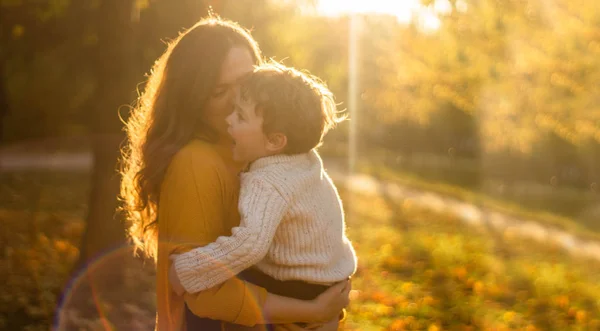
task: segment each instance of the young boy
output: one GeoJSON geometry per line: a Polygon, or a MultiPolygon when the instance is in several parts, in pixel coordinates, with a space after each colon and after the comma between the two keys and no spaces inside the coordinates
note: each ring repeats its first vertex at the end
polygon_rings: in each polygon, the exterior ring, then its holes
{"type": "Polygon", "coordinates": [[[239,202],[241,224],[233,229],[231,237],[220,237],[213,243],[173,257],[176,273],[183,287],[190,293],[205,290],[221,283],[239,273],[242,278],[265,288],[271,293],[308,300],[316,297],[330,286],[349,277],[355,272],[357,260],[353,247],[346,236],[342,205],[335,186],[323,168],[322,161],[315,149],[320,145],[326,132],[340,121],[332,93],[316,78],[280,64],[270,63],[257,68],[242,85],[234,112],[227,118],[229,135],[234,139],[233,150],[234,160],[249,163],[247,170],[241,174],[241,188],[239,202]]]}

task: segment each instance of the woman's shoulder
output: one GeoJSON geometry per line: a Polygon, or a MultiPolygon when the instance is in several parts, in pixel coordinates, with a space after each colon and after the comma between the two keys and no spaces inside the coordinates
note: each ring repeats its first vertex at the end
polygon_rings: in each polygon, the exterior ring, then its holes
{"type": "Polygon", "coordinates": [[[194,160],[210,162],[215,162],[222,161],[222,158],[214,145],[208,142],[198,139],[194,139],[189,142],[176,153],[173,160],[183,159],[186,160],[194,160]]]}
{"type": "Polygon", "coordinates": [[[194,139],[181,148],[174,156],[170,164],[171,171],[177,171],[177,169],[185,169],[188,173],[191,167],[196,170],[207,169],[218,170],[222,168],[222,161],[221,157],[212,144],[198,139],[194,139]]]}

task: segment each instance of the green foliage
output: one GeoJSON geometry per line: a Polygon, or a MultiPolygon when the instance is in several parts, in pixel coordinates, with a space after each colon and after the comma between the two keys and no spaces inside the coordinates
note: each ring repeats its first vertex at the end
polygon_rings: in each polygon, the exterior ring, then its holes
{"type": "Polygon", "coordinates": [[[84,135],[91,133],[121,132],[122,124],[118,116],[127,117],[127,106],[135,102],[137,84],[144,81],[144,72],[149,71],[154,61],[166,49],[163,40],[174,36],[185,27],[189,27],[206,12],[205,3],[201,1],[180,1],[176,6],[169,1],[92,1],[48,0],[31,2],[3,2],[0,6],[0,38],[3,46],[0,50],[0,88],[6,95],[6,101],[0,92],[0,140],[5,141],[14,141],[37,138],[84,135]]]}
{"type": "MultiPolygon", "coordinates": [[[[548,7],[537,1],[487,1],[465,1],[468,9],[441,16],[442,25],[439,31],[429,33],[397,25],[396,36],[377,50],[379,60],[367,71],[376,70],[381,78],[379,84],[366,86],[365,105],[387,132],[394,134],[399,124],[406,123],[400,132],[383,140],[392,152],[405,155],[416,150],[440,155],[451,149],[461,156],[483,161],[481,172],[485,174],[502,170],[493,159],[509,160],[508,174],[501,176],[507,180],[522,179],[523,175],[538,182],[547,182],[555,176],[559,185],[586,187],[598,180],[598,172],[589,170],[590,165],[599,161],[592,161],[582,149],[584,145],[599,145],[600,121],[597,96],[600,77],[598,62],[599,15],[598,4],[581,1],[559,1],[548,7]],[[413,149],[403,146],[401,141],[410,141],[413,149]],[[520,168],[527,168],[525,175],[520,173],[520,168]],[[404,130],[408,125],[419,129],[404,130]],[[465,115],[457,118],[457,112],[465,115]]],[[[381,34],[380,30],[370,29],[369,34],[381,34]]],[[[362,131],[366,135],[372,134],[373,128],[362,131]]],[[[369,43],[366,49],[379,46],[369,43]]]]}
{"type": "Polygon", "coordinates": [[[455,218],[419,208],[407,202],[390,202],[375,196],[352,195],[344,191],[343,198],[352,203],[348,216],[349,235],[356,246],[359,257],[359,271],[353,282],[354,293],[345,330],[481,330],[485,329],[506,330],[520,329],[529,330],[577,330],[594,329],[600,327],[600,303],[597,299],[600,289],[596,281],[600,265],[592,261],[578,261],[557,248],[534,244],[504,234],[501,251],[489,240],[487,229],[466,227],[455,218]]]}

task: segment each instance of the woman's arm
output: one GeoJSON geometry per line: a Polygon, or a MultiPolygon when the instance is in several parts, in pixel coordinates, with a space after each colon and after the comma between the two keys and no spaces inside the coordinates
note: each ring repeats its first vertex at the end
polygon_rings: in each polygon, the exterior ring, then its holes
{"type": "MultiPolygon", "coordinates": [[[[175,253],[182,253],[198,246],[206,245],[214,241],[223,231],[225,212],[223,199],[231,188],[224,186],[223,176],[230,176],[214,159],[219,156],[209,148],[198,143],[188,145],[175,156],[165,176],[161,190],[159,209],[159,256],[157,266],[157,294],[162,294],[157,299],[162,312],[167,312],[169,308],[168,300],[176,300],[175,294],[171,290],[168,274],[171,263],[168,256],[175,253]]],[[[267,293],[265,289],[232,277],[220,285],[195,294],[188,295],[184,297],[190,309],[199,316],[244,325],[253,325],[264,321],[259,309],[264,305],[267,293]]]]}
{"type": "MultiPolygon", "coordinates": [[[[343,281],[333,286],[313,300],[300,300],[268,293],[263,305],[260,308],[262,312],[262,321],[254,324],[285,324],[301,322],[326,324],[333,319],[339,318],[340,312],[349,304],[349,293],[351,289],[351,285],[350,281],[343,281]]],[[[190,300],[194,300],[193,294],[185,294],[186,301],[189,305],[190,300]]],[[[237,324],[242,324],[252,326],[253,324],[247,324],[235,322],[237,324]]],[[[190,306],[190,310],[196,314],[196,313],[190,306]]]]}
{"type": "MultiPolygon", "coordinates": [[[[313,300],[300,300],[268,293],[264,302],[262,309],[264,316],[263,320],[276,324],[303,322],[312,323],[323,323],[332,319],[337,320],[340,313],[349,303],[349,293],[351,289],[351,285],[350,281],[344,281],[332,287],[313,300]]],[[[175,271],[174,266],[172,266],[169,275],[172,286],[180,289],[180,293],[186,293],[181,285],[175,271]]],[[[187,300],[193,300],[193,295],[186,295],[187,300]]]]}
{"type": "MultiPolygon", "coordinates": [[[[167,230],[168,236],[162,236],[159,248],[166,255],[177,254],[191,250],[199,245],[204,246],[216,240],[223,218],[222,201],[215,201],[215,197],[222,198],[224,189],[219,178],[221,170],[210,162],[211,155],[188,151],[176,157],[166,176],[161,193],[160,212],[162,225],[159,221],[160,231],[167,230]]],[[[268,294],[265,289],[239,279],[232,274],[230,278],[221,284],[197,293],[186,293],[184,297],[189,309],[198,316],[248,326],[270,323],[320,322],[324,319],[321,313],[326,312],[334,317],[347,304],[349,287],[344,293],[333,287],[311,302],[268,294]]],[[[166,263],[160,264],[160,250],[158,272],[163,272],[166,277],[172,264],[167,257],[166,263]]],[[[170,288],[171,284],[167,278],[166,285],[170,288]]]]}
{"type": "Polygon", "coordinates": [[[232,235],[227,237],[222,236],[212,243],[172,257],[178,278],[186,292],[192,293],[201,291],[217,285],[257,263],[265,256],[273,240],[276,230],[285,214],[287,203],[275,188],[270,184],[258,179],[251,179],[244,184],[240,198],[240,213],[242,217],[240,226],[232,229],[232,235]]]}
{"type": "Polygon", "coordinates": [[[351,289],[351,284],[348,279],[333,286],[313,300],[303,301],[275,295],[268,293],[263,310],[265,315],[270,322],[274,324],[280,324],[301,322],[314,323],[326,323],[331,320],[339,317],[340,313],[349,303],[349,293],[351,289]]]}

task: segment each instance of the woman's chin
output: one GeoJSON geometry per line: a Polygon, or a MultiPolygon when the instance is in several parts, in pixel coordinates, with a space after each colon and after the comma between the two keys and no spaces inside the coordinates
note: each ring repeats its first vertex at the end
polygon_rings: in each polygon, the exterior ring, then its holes
{"type": "Polygon", "coordinates": [[[246,160],[240,154],[235,151],[235,147],[232,152],[232,157],[235,162],[246,162],[246,160]]]}

